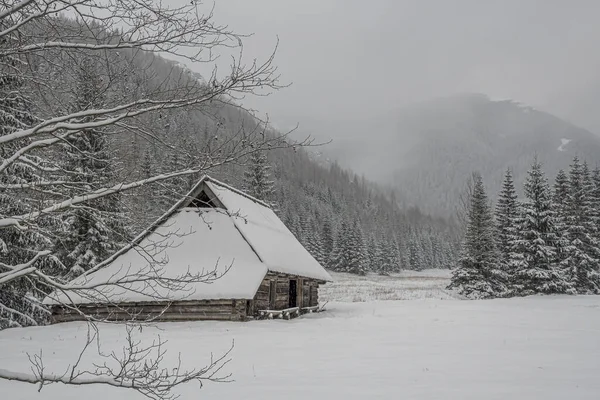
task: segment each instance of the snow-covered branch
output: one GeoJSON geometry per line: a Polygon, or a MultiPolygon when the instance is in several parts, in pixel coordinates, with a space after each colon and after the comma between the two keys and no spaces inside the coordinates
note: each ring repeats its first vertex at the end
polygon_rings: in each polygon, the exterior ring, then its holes
{"type": "MultiPolygon", "coordinates": [[[[94,191],[77,196],[68,199],[51,205],[43,209],[8,218],[0,218],[0,228],[11,226],[21,226],[21,222],[34,220],[44,215],[54,213],[79,204],[87,202],[114,194],[127,191],[157,182],[175,178],[205,172],[222,164],[232,163],[249,155],[264,149],[272,150],[278,148],[284,148],[292,146],[291,144],[285,141],[286,135],[282,135],[276,138],[267,140],[258,146],[242,145],[239,151],[232,154],[226,159],[208,164],[204,163],[196,167],[153,176],[149,178],[126,183],[121,183],[108,187],[98,189],[94,191]]],[[[294,145],[307,146],[311,143],[310,139],[306,139],[300,143],[294,145]]]]}
{"type": "MultiPolygon", "coordinates": [[[[202,174],[240,164],[254,152],[308,145],[310,140],[292,144],[287,134],[266,133],[267,125],[233,102],[250,94],[261,95],[281,87],[274,62],[275,51],[263,62],[243,62],[243,36],[213,22],[212,9],[201,13],[202,5],[196,0],[181,3],[153,0],[0,0],[0,197],[0,329],[48,322],[48,311],[40,301],[44,298],[68,313],[74,313],[92,323],[105,319],[84,305],[107,304],[120,316],[139,323],[151,321],[158,315],[144,315],[115,301],[121,291],[147,296],[167,310],[174,292],[191,294],[199,284],[210,284],[227,272],[228,267],[170,274],[156,251],[172,242],[156,243],[157,249],[146,249],[132,238],[135,232],[127,226],[130,217],[123,209],[136,203],[127,194],[149,193],[144,187],[167,187],[169,182],[179,180],[177,194],[202,174]],[[100,269],[123,245],[143,255],[148,267],[135,270],[126,266],[104,281],[95,281],[82,272],[100,269]],[[226,71],[217,71],[217,65],[204,77],[161,57],[167,54],[194,64],[214,61],[219,55],[219,48],[239,50],[226,71]],[[143,150],[159,153],[165,149],[186,160],[158,167],[143,168],[138,161],[143,150]],[[190,125],[183,136],[181,127],[190,116],[203,116],[207,132],[214,127],[215,133],[199,138],[198,126],[190,125]],[[232,127],[232,116],[242,109],[239,132],[232,127]],[[122,152],[136,153],[122,163],[122,152]],[[230,126],[226,132],[220,131],[225,120],[230,126]],[[74,297],[88,301],[82,306],[74,297]],[[184,138],[195,142],[182,145],[184,138]]],[[[172,365],[167,364],[163,340],[145,345],[133,339],[132,328],[127,327],[127,343],[122,352],[101,352],[98,335],[91,333],[79,357],[62,374],[46,370],[41,353],[31,356],[32,372],[24,373],[0,369],[0,378],[44,386],[53,383],[76,385],[102,384],[135,390],[152,399],[173,399],[173,389],[182,383],[228,380],[219,373],[227,363],[229,352],[200,368],[184,370],[180,361],[172,365]],[[83,368],[83,355],[96,345],[103,362],[83,368]]]]}
{"type": "Polygon", "coordinates": [[[9,270],[6,272],[0,273],[0,285],[9,282],[18,278],[22,276],[28,275],[33,273],[38,269],[34,266],[39,260],[51,254],[52,251],[46,250],[44,251],[39,251],[35,256],[25,263],[13,266],[0,262],[0,267],[9,270]]]}
{"type": "Polygon", "coordinates": [[[3,11],[0,11],[0,20],[2,20],[16,13],[20,10],[29,5],[35,2],[35,0],[22,0],[9,7],[3,11]]]}

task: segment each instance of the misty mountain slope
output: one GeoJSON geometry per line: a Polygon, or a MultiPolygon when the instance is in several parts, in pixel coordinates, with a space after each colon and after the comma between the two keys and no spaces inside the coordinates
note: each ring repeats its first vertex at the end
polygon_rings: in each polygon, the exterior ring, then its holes
{"type": "MultiPolygon", "coordinates": [[[[350,235],[348,227],[356,234],[356,246],[361,252],[361,268],[368,270],[381,270],[384,263],[394,271],[401,269],[448,268],[454,264],[460,241],[453,223],[423,214],[417,210],[401,208],[396,200],[399,193],[360,177],[350,170],[326,162],[318,153],[322,148],[289,147],[266,152],[274,184],[274,192],[269,201],[273,201],[281,218],[300,241],[322,264],[335,269],[344,265],[336,261],[338,242],[350,235]],[[392,261],[381,262],[381,254],[389,254],[392,261]]],[[[154,172],[165,172],[192,167],[206,159],[213,160],[232,150],[240,133],[249,133],[262,130],[257,119],[236,105],[221,101],[214,101],[202,109],[164,110],[158,115],[143,116],[138,121],[159,140],[149,141],[142,135],[111,137],[110,146],[119,164],[122,179],[147,179],[154,172]],[[220,146],[224,143],[219,153],[210,153],[211,148],[220,146]]],[[[146,186],[129,192],[124,196],[129,219],[135,232],[143,230],[169,208],[198,181],[200,174],[146,186]]],[[[159,83],[172,76],[188,78],[192,84],[203,85],[203,80],[198,75],[190,74],[181,65],[148,54],[139,68],[135,63],[131,74],[133,80],[137,74],[152,74],[159,83]]],[[[252,158],[242,156],[209,168],[205,172],[237,188],[248,189],[244,174],[252,158]]],[[[264,134],[270,137],[281,134],[270,127],[264,134]]],[[[147,91],[156,90],[151,80],[147,85],[147,91]]]]}
{"type": "Polygon", "coordinates": [[[467,177],[474,171],[480,171],[493,198],[498,191],[504,170],[510,166],[514,171],[516,182],[520,186],[535,154],[541,159],[549,176],[553,178],[557,171],[568,166],[573,156],[577,155],[595,165],[600,155],[600,138],[588,131],[577,127],[550,114],[524,106],[510,100],[494,101],[482,95],[462,95],[433,100],[402,109],[397,115],[394,133],[374,140],[379,143],[380,151],[373,153],[367,170],[368,176],[377,176],[382,181],[391,183],[398,188],[403,200],[409,205],[418,205],[423,211],[448,215],[453,213],[467,177]]]}

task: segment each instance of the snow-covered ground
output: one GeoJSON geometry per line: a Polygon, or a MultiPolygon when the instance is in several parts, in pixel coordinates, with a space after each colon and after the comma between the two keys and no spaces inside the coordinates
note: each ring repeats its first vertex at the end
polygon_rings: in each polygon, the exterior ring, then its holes
{"type": "MultiPolygon", "coordinates": [[[[559,296],[477,301],[441,300],[437,298],[404,301],[371,301],[354,303],[330,301],[325,312],[285,321],[163,323],[136,333],[146,340],[151,340],[159,334],[168,341],[171,357],[181,350],[184,363],[200,365],[207,361],[211,352],[218,354],[227,350],[235,339],[231,363],[226,367],[236,382],[206,385],[201,391],[194,383],[181,388],[182,399],[287,399],[455,399],[459,400],[504,399],[597,399],[600,392],[600,296],[559,296]]],[[[86,334],[85,323],[69,323],[45,327],[0,331],[0,367],[26,371],[28,367],[26,352],[36,353],[42,348],[48,369],[63,370],[76,354],[86,334]]],[[[107,387],[84,387],[50,386],[37,393],[37,386],[0,381],[0,399],[95,400],[142,399],[139,394],[107,387]]],[[[122,346],[124,327],[117,325],[103,325],[100,332],[105,348],[122,346]]],[[[395,285],[408,293],[411,280],[368,276],[356,281],[369,283],[355,286],[395,285]]],[[[338,274],[339,283],[331,286],[327,295],[348,290],[353,279],[338,274]]],[[[421,293],[430,280],[420,279],[414,291],[421,293]]],[[[438,282],[430,284],[441,290],[445,284],[438,282]]]]}
{"type": "Polygon", "coordinates": [[[432,269],[421,271],[406,271],[388,276],[369,274],[363,277],[344,273],[331,273],[336,282],[323,286],[320,290],[320,301],[325,302],[330,301],[353,302],[361,302],[377,300],[402,300],[425,299],[454,299],[459,297],[456,293],[446,290],[450,277],[451,270],[432,269]]]}

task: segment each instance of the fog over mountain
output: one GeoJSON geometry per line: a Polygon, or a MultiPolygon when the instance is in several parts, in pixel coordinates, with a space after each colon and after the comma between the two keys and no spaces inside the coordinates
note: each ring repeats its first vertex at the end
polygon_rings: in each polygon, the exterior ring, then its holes
{"type": "Polygon", "coordinates": [[[597,400],[599,396],[600,266],[600,0],[579,0],[0,0],[0,400],[271,399],[421,399],[597,400]]]}
{"type": "MultiPolygon", "coordinates": [[[[400,120],[405,120],[407,111],[415,109],[412,105],[464,93],[483,93],[493,100],[509,99],[545,112],[596,134],[600,132],[600,119],[596,110],[600,93],[600,53],[596,51],[600,28],[596,22],[600,9],[600,2],[583,0],[575,2],[528,0],[521,1],[487,2],[465,0],[449,2],[441,0],[419,1],[399,1],[383,0],[369,3],[335,0],[325,2],[311,1],[290,4],[272,0],[263,0],[250,3],[233,0],[225,0],[215,5],[217,14],[233,28],[255,34],[245,43],[244,54],[259,57],[268,54],[280,40],[276,58],[284,82],[292,85],[268,97],[242,99],[243,103],[268,115],[274,126],[284,130],[300,125],[296,135],[310,134],[323,141],[334,140],[322,150],[343,165],[365,174],[371,179],[388,182],[396,167],[372,161],[392,150],[377,140],[393,137],[398,158],[406,152],[414,156],[412,132],[397,128],[400,120]]],[[[518,133],[517,121],[496,121],[490,129],[500,135],[502,126],[518,133]]],[[[552,147],[557,139],[554,134],[547,144],[552,147]]],[[[459,135],[457,143],[466,138],[459,135]]]]}

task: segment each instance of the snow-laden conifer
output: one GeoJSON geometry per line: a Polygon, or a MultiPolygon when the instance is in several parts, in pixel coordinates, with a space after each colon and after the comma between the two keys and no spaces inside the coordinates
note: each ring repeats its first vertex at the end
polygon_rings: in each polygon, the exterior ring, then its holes
{"type": "Polygon", "coordinates": [[[508,168],[505,173],[501,191],[498,196],[495,209],[495,218],[497,245],[500,257],[501,268],[510,275],[509,266],[510,254],[512,250],[511,243],[515,236],[515,226],[519,210],[518,205],[518,201],[513,178],[512,171],[508,168]]]}
{"type": "Polygon", "coordinates": [[[558,255],[557,246],[561,243],[557,225],[556,213],[553,208],[550,189],[541,164],[536,157],[528,173],[524,186],[525,199],[521,204],[520,214],[516,224],[516,235],[511,245],[512,249],[509,266],[512,276],[511,287],[515,295],[528,295],[538,293],[562,293],[568,290],[568,285],[563,278],[558,263],[558,255]]]}
{"type": "MultiPolygon", "coordinates": [[[[0,136],[9,135],[17,130],[29,128],[36,120],[32,111],[33,105],[27,94],[26,83],[21,73],[26,67],[25,61],[15,56],[0,56],[0,136]]],[[[0,285],[0,330],[9,327],[35,325],[45,320],[48,312],[40,303],[39,297],[44,295],[33,288],[34,277],[28,278],[24,277],[0,285]]],[[[38,228],[20,229],[15,226],[0,229],[0,263],[12,266],[27,263],[39,250],[52,245],[50,241],[38,228]]],[[[0,219],[23,214],[34,208],[42,206],[44,199],[34,192],[24,189],[10,190],[0,189],[0,219]]],[[[41,177],[38,170],[24,160],[29,159],[40,163],[44,161],[34,156],[29,156],[12,163],[5,172],[0,174],[0,183],[4,185],[17,185],[41,181],[41,177]]],[[[13,143],[0,144],[0,163],[12,156],[17,149],[28,144],[28,139],[13,143]]],[[[50,268],[57,269],[58,265],[52,257],[37,262],[35,266],[43,270],[50,268]]],[[[0,42],[0,48],[4,47],[10,39],[3,38],[0,42]]],[[[54,222],[45,217],[42,224],[49,226],[54,222]]],[[[6,272],[6,268],[0,268],[0,272],[6,272]]]]}
{"type": "Polygon", "coordinates": [[[596,236],[595,212],[592,201],[593,191],[593,182],[586,163],[582,164],[576,156],[571,165],[569,176],[569,192],[566,203],[566,234],[567,244],[566,251],[567,255],[564,261],[571,290],[580,293],[600,293],[599,259],[600,253],[596,236]]]}
{"type": "Polygon", "coordinates": [[[491,298],[503,295],[506,291],[506,274],[499,268],[498,255],[494,233],[495,229],[490,204],[480,175],[475,174],[467,219],[467,226],[460,259],[457,267],[453,273],[449,288],[456,288],[462,294],[470,298],[491,298]]]}
{"type": "Polygon", "coordinates": [[[251,153],[246,169],[244,172],[244,190],[250,195],[271,205],[273,200],[274,182],[271,177],[271,167],[266,154],[264,151],[256,151],[251,153]]]}
{"type": "MultiPolygon", "coordinates": [[[[66,229],[66,236],[61,238],[57,245],[57,253],[62,262],[68,267],[70,276],[76,276],[94,267],[127,243],[132,236],[123,211],[120,195],[114,194],[87,203],[85,207],[75,207],[65,212],[62,216],[66,229]]],[[[116,160],[111,157],[107,135],[102,129],[88,128],[70,137],[65,143],[65,170],[75,172],[65,178],[76,182],[76,191],[92,191],[100,187],[108,186],[115,181],[116,169],[116,160]]],[[[93,60],[86,58],[81,63],[73,96],[73,112],[105,107],[106,103],[104,84],[93,60]]],[[[75,195],[70,190],[67,195],[75,195]]]]}

